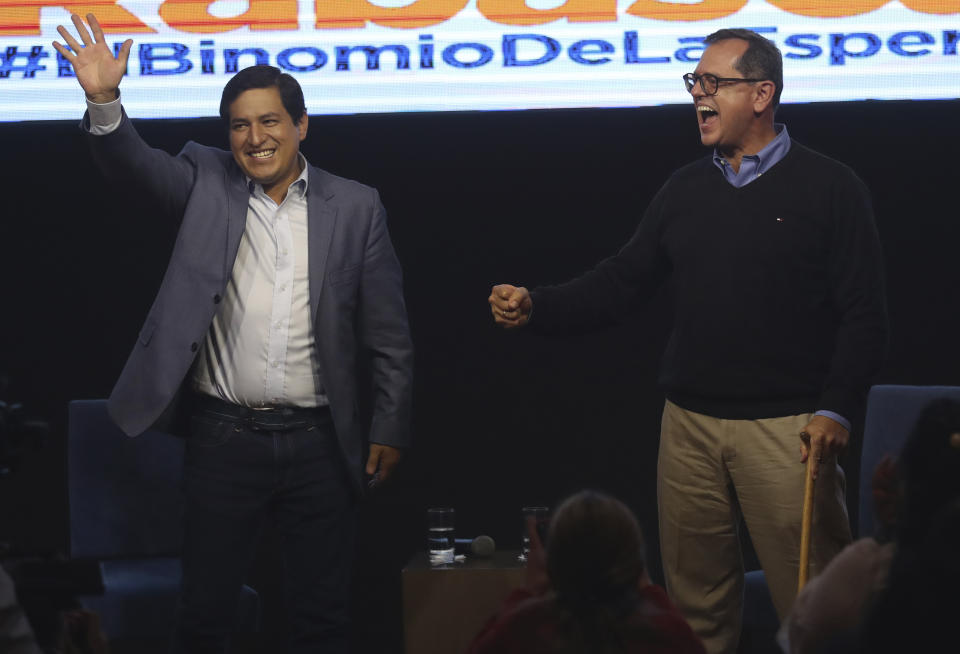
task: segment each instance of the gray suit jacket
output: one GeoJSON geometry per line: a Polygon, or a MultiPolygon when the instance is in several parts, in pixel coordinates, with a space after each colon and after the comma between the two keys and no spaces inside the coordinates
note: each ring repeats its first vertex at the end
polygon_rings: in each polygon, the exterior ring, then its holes
{"type": "MultiPolygon", "coordinates": [[[[167,417],[201,346],[226,288],[245,226],[249,192],[245,178],[229,152],[188,142],[177,158],[144,143],[125,114],[119,129],[105,136],[88,135],[95,160],[111,181],[145,187],[165,214],[181,223],[170,261],[155,301],[107,404],[112,417],[129,436],[140,434],[167,417]]],[[[410,444],[412,350],[402,290],[402,273],[387,230],[384,210],[376,190],[310,166],[308,174],[308,236],[310,303],[323,381],[343,454],[358,484],[361,480],[365,430],[357,407],[360,384],[372,384],[373,412],[368,441],[403,448],[410,444]],[[372,379],[358,379],[362,354],[370,354],[372,379]]]]}

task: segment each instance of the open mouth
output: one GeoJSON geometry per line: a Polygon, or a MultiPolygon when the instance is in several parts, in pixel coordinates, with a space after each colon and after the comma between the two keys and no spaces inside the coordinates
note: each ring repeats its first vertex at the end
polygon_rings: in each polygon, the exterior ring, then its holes
{"type": "Polygon", "coordinates": [[[713,108],[706,105],[697,105],[696,107],[701,127],[708,127],[719,119],[719,113],[713,108]]]}
{"type": "Polygon", "coordinates": [[[274,155],[276,149],[269,149],[267,150],[262,150],[254,152],[250,152],[249,155],[254,158],[262,160],[264,159],[268,159],[274,155]]]}

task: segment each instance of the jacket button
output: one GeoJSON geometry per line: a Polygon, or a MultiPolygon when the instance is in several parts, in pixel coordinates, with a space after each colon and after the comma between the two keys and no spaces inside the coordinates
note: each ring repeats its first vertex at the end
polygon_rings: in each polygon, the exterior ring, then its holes
{"type": "Polygon", "coordinates": [[[196,352],[198,350],[199,346],[200,345],[196,342],[192,342],[194,343],[191,343],[190,348],[192,352],[196,352]]]}
{"type": "Polygon", "coordinates": [[[216,305],[220,303],[222,298],[219,294],[214,294],[213,297],[213,301],[216,305]]]}

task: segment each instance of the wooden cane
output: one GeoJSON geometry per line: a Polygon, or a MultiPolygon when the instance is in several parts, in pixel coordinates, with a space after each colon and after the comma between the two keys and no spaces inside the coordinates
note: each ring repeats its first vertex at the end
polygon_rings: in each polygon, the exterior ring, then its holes
{"type": "Polygon", "coordinates": [[[800,548],[799,561],[798,592],[803,589],[808,579],[809,560],[814,498],[814,489],[813,466],[814,457],[812,450],[808,456],[806,470],[806,474],[802,515],[800,548]]]}

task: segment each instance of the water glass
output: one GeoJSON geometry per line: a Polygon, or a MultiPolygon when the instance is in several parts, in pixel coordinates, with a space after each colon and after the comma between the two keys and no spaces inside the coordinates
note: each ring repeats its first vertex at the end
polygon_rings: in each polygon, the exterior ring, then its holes
{"type": "Polygon", "coordinates": [[[442,565],[454,563],[455,535],[454,529],[455,511],[451,508],[428,508],[427,513],[427,543],[429,560],[431,565],[442,565]]]}
{"type": "Polygon", "coordinates": [[[540,506],[530,506],[522,508],[522,527],[521,550],[518,559],[525,562],[530,550],[530,542],[528,528],[528,521],[532,518],[535,524],[536,530],[542,544],[545,545],[549,523],[549,508],[540,506]]]}

